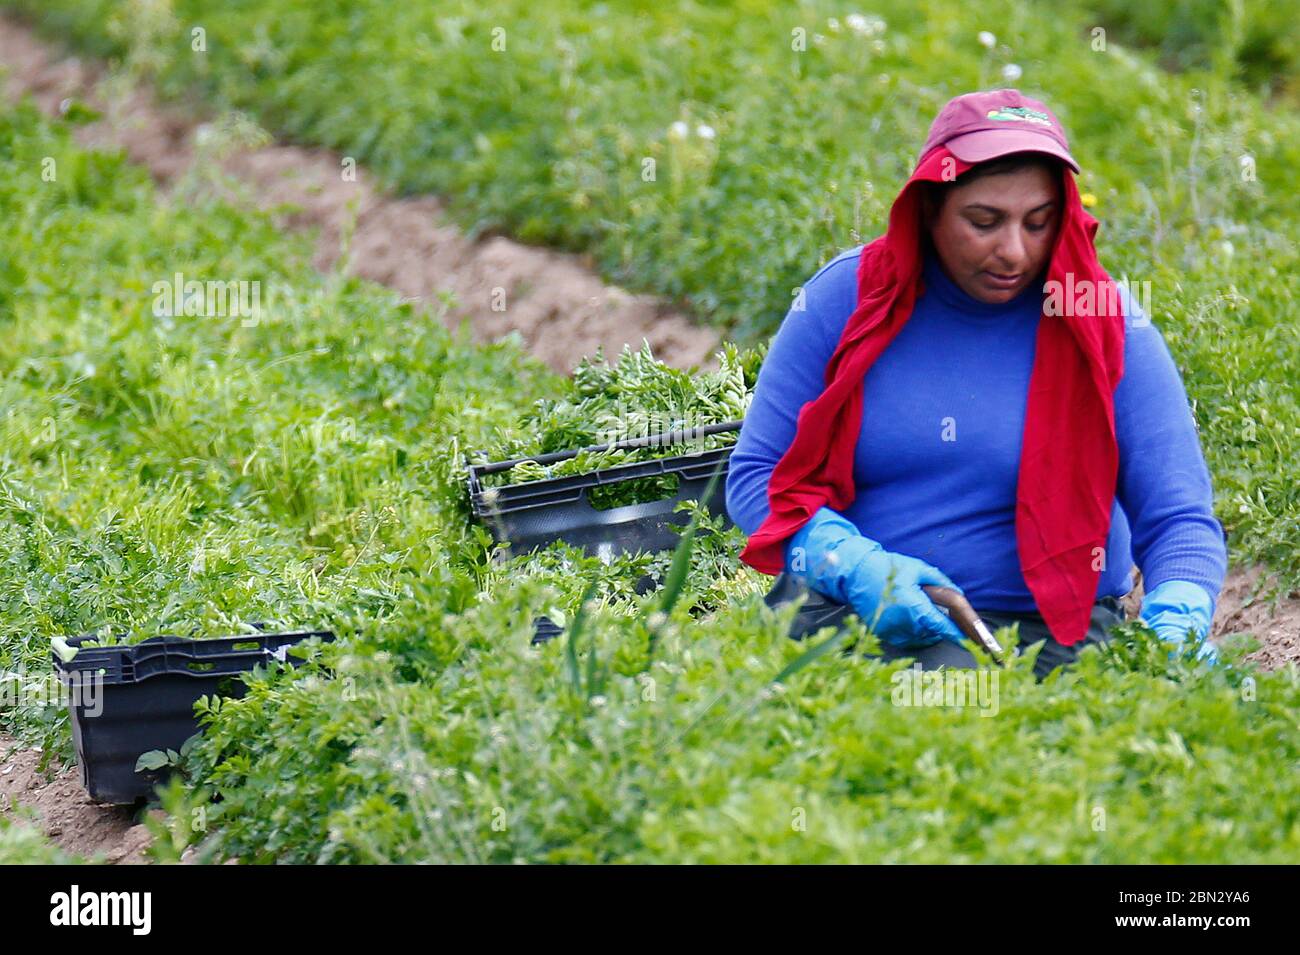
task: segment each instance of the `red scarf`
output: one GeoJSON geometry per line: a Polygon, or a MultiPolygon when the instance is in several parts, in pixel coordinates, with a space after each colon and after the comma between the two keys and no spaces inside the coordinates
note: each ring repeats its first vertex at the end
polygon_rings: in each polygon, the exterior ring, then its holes
{"type": "MultiPolygon", "coordinates": [[[[1015,525],[1020,565],[1025,581],[1054,639],[1072,646],[1086,636],[1103,563],[1117,481],[1118,453],[1114,427],[1113,392],[1123,373],[1124,323],[1114,284],[1098,262],[1094,241],[1099,222],[1083,209],[1073,175],[1062,165],[1063,215],[1048,270],[1048,283],[1030,382],[1017,485],[1015,525]]],[[[768,486],[770,513],[741,552],[741,560],[772,576],[784,570],[786,541],[823,505],[843,513],[855,499],[854,458],[863,419],[863,376],[906,323],[922,289],[920,182],[950,181],[970,167],[939,145],[923,158],[891,207],[887,232],[863,248],[858,269],[858,303],[827,366],[823,393],[800,409],[794,439],[772,472],[768,486]]]]}

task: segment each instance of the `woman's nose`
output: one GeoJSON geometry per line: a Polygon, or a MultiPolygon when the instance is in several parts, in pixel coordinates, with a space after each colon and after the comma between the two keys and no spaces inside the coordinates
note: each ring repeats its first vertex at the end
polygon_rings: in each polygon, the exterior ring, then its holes
{"type": "Polygon", "coordinates": [[[1019,228],[1011,227],[1004,233],[1003,240],[998,250],[998,256],[1012,268],[1019,266],[1025,259],[1025,244],[1019,228]]]}

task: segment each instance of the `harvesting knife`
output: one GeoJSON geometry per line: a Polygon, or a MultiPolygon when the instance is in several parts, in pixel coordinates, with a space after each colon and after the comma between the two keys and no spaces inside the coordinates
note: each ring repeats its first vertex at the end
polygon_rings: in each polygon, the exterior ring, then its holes
{"type": "Polygon", "coordinates": [[[1002,655],[1004,651],[989,628],[980,618],[963,594],[951,588],[934,585],[924,585],[922,588],[936,605],[947,608],[950,617],[964,634],[992,654],[997,662],[1002,666],[1002,655]]]}

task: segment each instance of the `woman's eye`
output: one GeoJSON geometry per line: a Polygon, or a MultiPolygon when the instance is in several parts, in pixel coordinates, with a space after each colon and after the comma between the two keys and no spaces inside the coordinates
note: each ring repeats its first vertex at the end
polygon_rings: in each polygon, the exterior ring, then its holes
{"type": "Polygon", "coordinates": [[[996,224],[995,222],[978,222],[972,221],[972,225],[976,228],[982,231],[988,231],[994,228],[996,224]]]}
{"type": "Polygon", "coordinates": [[[1047,227],[1046,221],[1041,223],[1033,224],[1027,223],[1026,228],[1032,232],[1040,232],[1047,227]]]}

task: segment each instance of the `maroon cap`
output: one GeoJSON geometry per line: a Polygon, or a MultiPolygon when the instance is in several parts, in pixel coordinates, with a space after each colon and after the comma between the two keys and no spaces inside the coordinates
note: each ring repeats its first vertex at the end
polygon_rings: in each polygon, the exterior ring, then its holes
{"type": "Polygon", "coordinates": [[[965,162],[977,163],[1012,153],[1031,151],[1049,154],[1064,160],[1079,174],[1081,168],[1070,153],[1065,135],[1056,117],[1043,103],[1025,96],[1014,88],[962,94],[947,102],[931,126],[921,157],[940,145],[946,146],[953,155],[965,162]]]}

